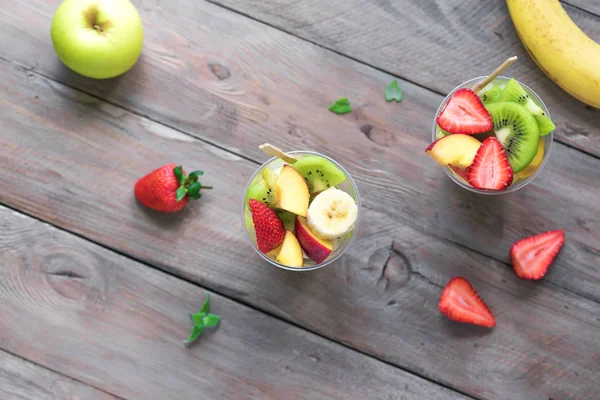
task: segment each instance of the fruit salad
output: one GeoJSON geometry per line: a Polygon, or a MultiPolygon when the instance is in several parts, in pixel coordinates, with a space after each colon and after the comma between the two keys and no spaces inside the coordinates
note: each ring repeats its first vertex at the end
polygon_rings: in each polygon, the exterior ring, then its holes
{"type": "Polygon", "coordinates": [[[287,269],[314,269],[324,266],[340,256],[349,244],[358,225],[359,213],[358,191],[351,178],[341,166],[327,157],[316,153],[306,152],[290,152],[292,164],[276,157],[265,164],[255,173],[247,187],[243,205],[243,217],[245,227],[256,250],[274,264],[287,269]]]}
{"type": "Polygon", "coordinates": [[[482,79],[477,78],[466,83],[449,95],[439,109],[434,126],[434,142],[425,150],[433,159],[445,167],[449,175],[462,186],[481,193],[502,193],[516,190],[530,181],[539,169],[543,166],[552,142],[552,133],[555,127],[543,103],[531,90],[513,78],[498,77],[477,93],[468,88],[482,79]]]}

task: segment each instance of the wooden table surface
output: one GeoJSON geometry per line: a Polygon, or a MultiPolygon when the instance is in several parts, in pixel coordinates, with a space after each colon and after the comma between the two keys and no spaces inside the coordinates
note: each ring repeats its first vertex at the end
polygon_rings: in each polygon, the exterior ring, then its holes
{"type": "MultiPolygon", "coordinates": [[[[503,1],[469,0],[134,0],[145,26],[144,50],[138,64],[124,76],[105,81],[88,80],[66,69],[56,57],[49,38],[50,20],[60,0],[3,0],[0,15],[0,399],[502,399],[521,400],[600,400],[600,112],[569,97],[537,68],[521,46],[503,1]],[[485,74],[513,54],[520,59],[508,72],[534,89],[544,99],[557,125],[550,163],[534,182],[518,192],[497,197],[480,197],[458,187],[425,155],[435,111],[446,93],[465,80],[485,74]],[[347,168],[357,182],[363,201],[359,238],[338,263],[310,273],[292,273],[268,266],[252,249],[240,222],[240,204],[247,179],[266,158],[257,147],[267,141],[286,149],[309,149],[328,154],[347,168]],[[161,215],[139,205],[132,194],[135,180],[158,166],[172,161],[206,172],[202,182],[216,188],[176,215],[161,215]],[[537,283],[517,279],[510,265],[508,247],[519,238],[552,229],[564,229],[567,241],[545,278],[537,283]],[[495,314],[498,325],[492,330],[450,322],[436,309],[441,289],[454,275],[468,278],[495,314]],[[206,291],[212,293],[212,311],[222,316],[221,326],[187,349],[182,343],[191,328],[190,313],[199,311],[206,291]],[[405,95],[402,103],[385,103],[383,92],[391,79],[398,79],[405,95]],[[341,117],[327,111],[328,104],[340,96],[350,97],[354,111],[341,117]]],[[[600,0],[568,0],[562,3],[579,27],[600,42],[600,0]]]]}

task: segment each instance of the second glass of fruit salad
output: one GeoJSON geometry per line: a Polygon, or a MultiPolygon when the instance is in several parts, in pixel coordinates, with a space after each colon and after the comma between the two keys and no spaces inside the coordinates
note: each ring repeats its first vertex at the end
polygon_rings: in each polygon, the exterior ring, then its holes
{"type": "Polygon", "coordinates": [[[433,124],[432,143],[425,151],[444,167],[449,177],[460,186],[474,192],[484,194],[500,194],[513,192],[523,187],[533,180],[542,170],[550,154],[555,126],[542,100],[528,87],[512,78],[499,76],[475,94],[470,88],[487,77],[480,77],[467,81],[452,91],[444,100],[438,110],[433,124]]]}
{"type": "Polygon", "coordinates": [[[279,158],[272,158],[261,166],[251,178],[246,188],[242,209],[243,223],[255,250],[266,260],[274,265],[288,270],[301,271],[313,270],[326,266],[340,257],[350,245],[359,226],[360,214],[360,198],[355,184],[348,172],[332,159],[324,155],[308,151],[293,151],[286,153],[294,162],[287,162],[279,158]]]}

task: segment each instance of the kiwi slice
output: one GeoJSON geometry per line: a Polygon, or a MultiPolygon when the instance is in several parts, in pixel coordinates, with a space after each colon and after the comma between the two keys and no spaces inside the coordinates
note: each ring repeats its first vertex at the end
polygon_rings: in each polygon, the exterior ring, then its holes
{"type": "Polygon", "coordinates": [[[490,104],[495,102],[498,101],[503,91],[502,90],[499,86],[493,85],[488,89],[479,93],[479,96],[483,104],[490,104]]]}
{"type": "Polygon", "coordinates": [[[295,227],[296,215],[290,212],[283,210],[277,209],[276,213],[283,223],[286,230],[290,230],[291,232],[295,232],[295,227]]]}
{"type": "Polygon", "coordinates": [[[253,231],[254,227],[254,223],[253,220],[251,213],[247,207],[244,211],[244,221],[245,225],[248,230],[252,229],[253,231]]]}
{"type": "Polygon", "coordinates": [[[534,174],[537,170],[541,164],[543,160],[545,152],[544,147],[544,140],[540,139],[535,157],[529,165],[524,169],[519,172],[520,173],[515,174],[515,179],[525,179],[534,174]]]}
{"type": "Polygon", "coordinates": [[[481,142],[490,137],[495,136],[493,129],[491,130],[483,133],[472,135],[472,136],[481,142]]]}
{"type": "Polygon", "coordinates": [[[438,139],[444,136],[450,135],[453,133],[444,130],[438,125],[436,125],[437,132],[436,133],[436,138],[438,139]]]}
{"type": "Polygon", "coordinates": [[[512,77],[507,83],[498,101],[519,103],[525,107],[535,118],[539,126],[540,136],[546,136],[555,129],[555,125],[550,118],[538,104],[536,104],[527,91],[512,77]]]}
{"type": "Polygon", "coordinates": [[[339,184],[346,180],[346,177],[343,171],[330,161],[320,156],[309,155],[300,159],[291,166],[303,177],[307,184],[310,193],[313,193],[322,191],[339,184]]]}
{"type": "Polygon", "coordinates": [[[507,102],[497,102],[485,105],[492,118],[494,133],[503,146],[508,156],[508,159],[514,173],[519,172],[530,164],[537,152],[539,137],[539,130],[537,122],[531,113],[523,106],[517,103],[507,102]]]}
{"type": "Polygon", "coordinates": [[[249,188],[246,195],[246,204],[250,198],[255,199],[266,204],[269,208],[274,208],[274,190],[272,190],[264,179],[260,179],[257,183],[252,184],[249,188]]]}

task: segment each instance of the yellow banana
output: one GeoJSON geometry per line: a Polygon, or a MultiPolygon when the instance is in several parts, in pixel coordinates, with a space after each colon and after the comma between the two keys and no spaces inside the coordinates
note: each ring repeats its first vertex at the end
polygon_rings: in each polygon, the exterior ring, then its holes
{"type": "Polygon", "coordinates": [[[506,0],[508,8],[517,32],[523,44],[537,65],[553,80],[562,88],[570,94],[581,101],[596,108],[600,108],[600,45],[587,36],[571,19],[557,0],[506,0]]]}

